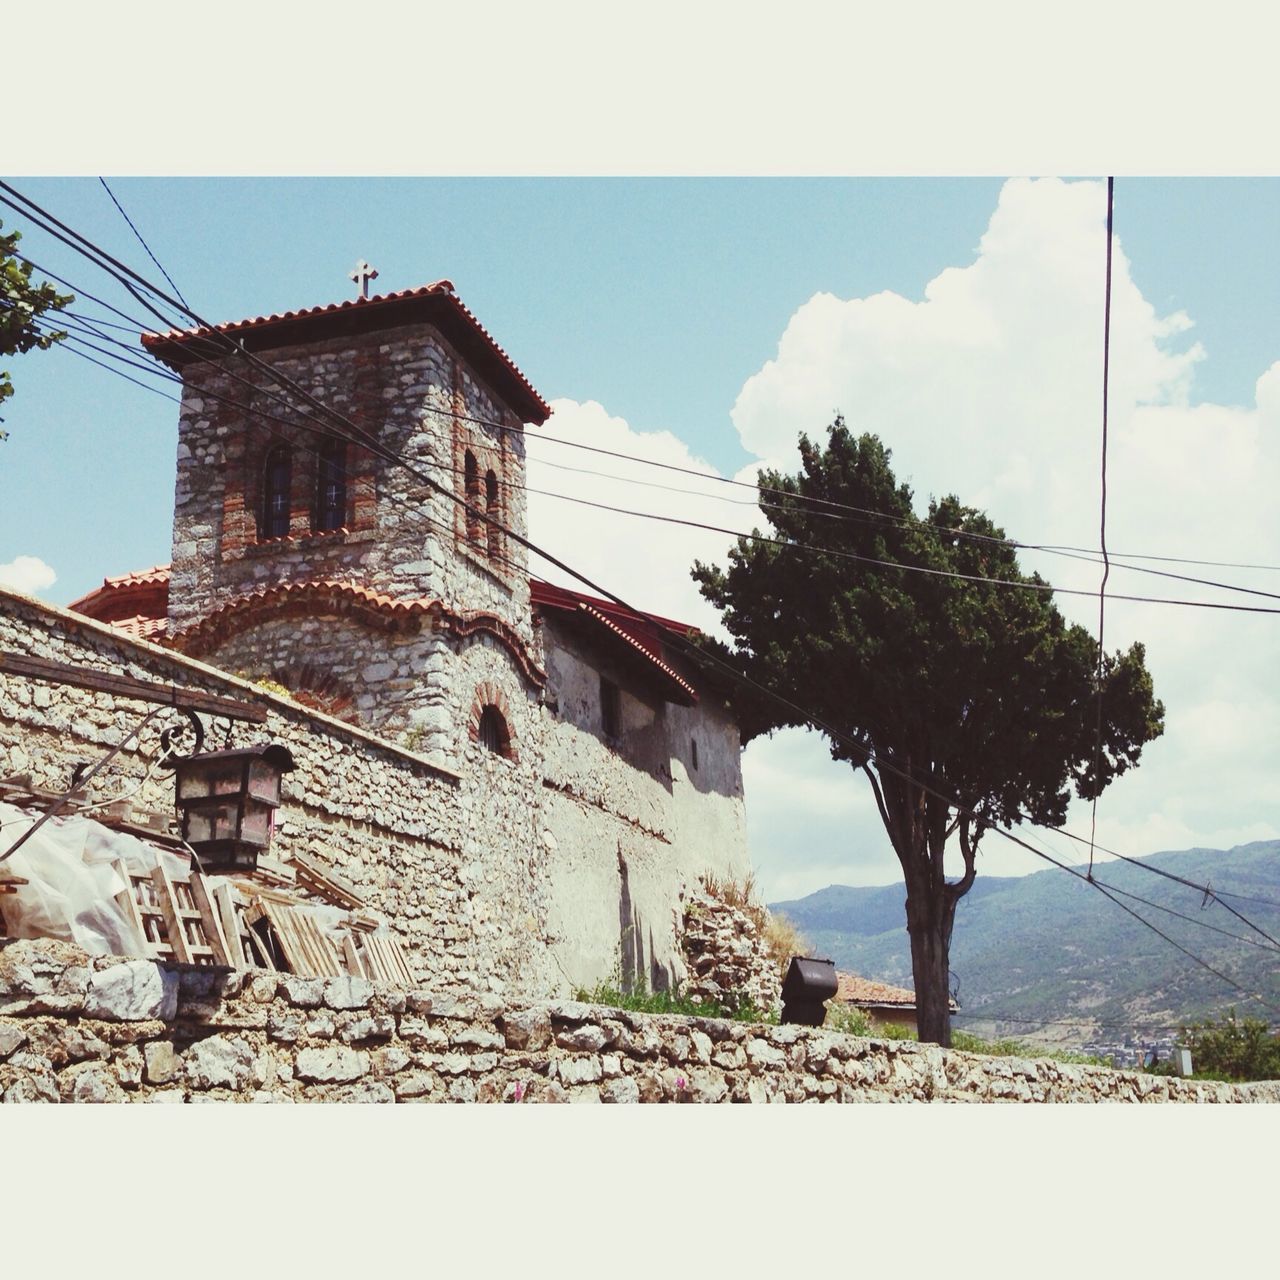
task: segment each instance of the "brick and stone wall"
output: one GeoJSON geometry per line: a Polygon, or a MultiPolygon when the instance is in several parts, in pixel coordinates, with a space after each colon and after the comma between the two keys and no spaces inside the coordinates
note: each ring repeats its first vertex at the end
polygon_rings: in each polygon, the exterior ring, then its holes
{"type": "MultiPolygon", "coordinates": [[[[485,631],[461,638],[425,631],[421,638],[440,649],[444,675],[422,713],[432,719],[421,734],[412,716],[394,740],[339,721],[297,699],[281,697],[202,663],[120,634],[100,624],[0,590],[0,649],[262,703],[269,715],[264,727],[213,719],[208,747],[245,746],[270,739],[290,748],[298,768],[286,777],[273,853],[286,860],[298,849],[331,863],[406,942],[415,974],[440,988],[550,996],[590,987],[614,975],[661,989],[686,978],[680,945],[682,892],[704,872],[741,875],[748,867],[740,787],[708,798],[727,814],[718,839],[680,837],[688,812],[672,796],[682,785],[679,768],[640,768],[594,733],[551,711],[516,672],[509,649],[485,631]],[[499,690],[515,750],[505,759],[472,740],[469,730],[478,696],[492,698],[499,690]]],[[[28,774],[38,788],[65,790],[77,762],[96,760],[125,737],[149,708],[145,703],[0,674],[0,777],[28,774]]],[[[134,788],[156,752],[158,727],[127,748],[93,783],[91,799],[105,799],[134,788]]],[[[160,774],[137,795],[137,807],[173,813],[172,780],[160,774]]],[[[331,693],[355,683],[351,669],[335,664],[328,672],[331,693]]],[[[709,747],[701,765],[709,777],[715,752],[709,747]]],[[[724,716],[708,702],[707,716],[724,716]]]]}
{"type": "MultiPolygon", "coordinates": [[[[286,861],[299,849],[333,865],[391,925],[406,945],[414,974],[444,990],[516,991],[547,995],[567,987],[547,951],[545,845],[526,796],[535,785],[512,764],[469,742],[457,770],[446,769],[407,748],[193,661],[121,635],[105,626],[0,590],[0,649],[260,703],[269,713],[265,726],[209,718],[208,748],[276,741],[290,749],[297,768],[286,777],[272,853],[286,861]]],[[[59,792],[68,788],[77,762],[98,760],[136,726],[151,706],[119,697],[0,674],[0,777],[28,774],[35,786],[59,792]]],[[[129,745],[93,782],[90,799],[104,799],[135,788],[157,750],[158,723],[129,745]]],[[[147,782],[134,803],[162,814],[174,812],[173,776],[161,773],[147,782]]]]}
{"type": "Polygon", "coordinates": [[[63,943],[40,940],[0,942],[0,1099],[15,1102],[660,1102],[1280,1102],[1280,1082],[1241,1086],[1180,1080],[1038,1060],[989,1058],[912,1043],[861,1039],[819,1029],[640,1014],[573,1002],[521,1002],[490,995],[461,998],[428,990],[403,990],[353,978],[305,979],[268,973],[228,974],[111,957],[90,957],[63,943]]]}
{"type": "MultiPolygon", "coordinates": [[[[495,549],[467,546],[462,508],[407,469],[353,445],[347,446],[347,519],[342,529],[312,532],[321,441],[309,419],[281,403],[282,390],[263,374],[236,361],[196,364],[187,369],[179,422],[169,618],[171,631],[178,634],[230,599],[268,584],[329,578],[350,579],[400,598],[438,598],[460,609],[489,609],[508,620],[532,641],[525,553],[520,545],[505,539],[495,549]],[[283,445],[292,456],[289,534],[264,540],[258,523],[263,474],[268,452],[283,445]]],[[[271,351],[271,365],[458,496],[464,491],[460,459],[468,447],[499,474],[502,522],[521,533],[525,532],[524,441],[519,420],[484,384],[433,326],[419,323],[355,337],[333,338],[271,351]]]]}

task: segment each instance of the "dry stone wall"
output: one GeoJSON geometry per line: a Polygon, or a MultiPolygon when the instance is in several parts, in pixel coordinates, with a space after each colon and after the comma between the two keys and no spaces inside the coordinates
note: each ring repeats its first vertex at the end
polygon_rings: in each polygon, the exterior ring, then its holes
{"type": "Polygon", "coordinates": [[[577,1002],[517,1002],[494,996],[457,997],[429,990],[404,990],[353,978],[305,979],[263,972],[236,974],[87,955],[63,943],[41,940],[0,943],[0,1097],[5,1102],[615,1102],[1267,1102],[1280,1102],[1280,1083],[1238,1086],[1177,1080],[1046,1061],[989,1058],[912,1043],[868,1040],[817,1029],[631,1013],[577,1002]]]}
{"type": "Polygon", "coordinates": [[[689,976],[682,990],[684,995],[728,1009],[736,1008],[745,1000],[763,1012],[777,1011],[781,1004],[781,986],[776,962],[766,946],[756,915],[730,904],[702,888],[695,892],[685,904],[683,916],[683,947],[689,976]]]}

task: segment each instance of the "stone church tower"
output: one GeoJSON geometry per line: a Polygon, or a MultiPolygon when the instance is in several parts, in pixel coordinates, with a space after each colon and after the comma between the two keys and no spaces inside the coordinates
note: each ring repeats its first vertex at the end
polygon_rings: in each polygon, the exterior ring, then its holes
{"type": "Polygon", "coordinates": [[[362,794],[350,817],[376,841],[396,843],[405,833],[431,850],[428,867],[399,854],[368,870],[409,936],[426,931],[445,951],[465,934],[490,981],[527,992],[572,990],[613,976],[659,988],[687,977],[680,941],[686,896],[705,875],[742,881],[750,873],[738,730],[729,687],[688,657],[685,625],[529,577],[526,551],[506,530],[525,536],[525,428],[546,421],[549,406],[442,280],[422,288],[194,331],[143,336],[144,347],[183,376],[171,565],[110,579],[72,607],[114,626],[251,680],[269,682],[315,713],[316,737],[298,770],[345,786],[349,766],[319,712],[347,722],[367,749],[422,770],[422,795],[362,794]],[[425,804],[428,787],[447,790],[445,803],[425,804]]]}
{"type": "Polygon", "coordinates": [[[544,680],[533,633],[526,551],[478,513],[484,512],[519,534],[525,533],[524,423],[541,424],[549,407],[454,293],[448,281],[422,288],[221,326],[218,330],[145,337],[144,345],[185,379],[179,433],[167,631],[171,645],[222,668],[282,685],[294,696],[447,763],[459,761],[467,734],[495,736],[506,753],[515,755],[544,680]],[[413,470],[339,435],[349,430],[229,347],[229,342],[261,358],[413,470]]]}

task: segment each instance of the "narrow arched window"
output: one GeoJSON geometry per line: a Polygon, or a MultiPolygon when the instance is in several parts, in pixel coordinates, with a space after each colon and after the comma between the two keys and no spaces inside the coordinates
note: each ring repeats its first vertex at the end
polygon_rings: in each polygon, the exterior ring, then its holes
{"type": "Polygon", "coordinates": [[[480,718],[477,737],[479,742],[488,750],[500,755],[507,756],[510,752],[510,733],[505,720],[498,707],[492,704],[486,704],[482,710],[480,718]]]}
{"type": "Polygon", "coordinates": [[[486,526],[488,556],[495,560],[500,554],[500,531],[497,523],[501,520],[500,487],[495,471],[490,469],[486,472],[485,483],[486,513],[491,519],[486,526]]]}
{"type": "Polygon", "coordinates": [[[346,480],[346,442],[339,440],[327,440],[321,446],[318,457],[316,502],[313,520],[313,531],[317,532],[340,529],[346,522],[347,491],[346,480]]]}
{"type": "Polygon", "coordinates": [[[277,446],[270,451],[265,460],[263,476],[263,497],[261,517],[261,538],[271,538],[286,536],[290,529],[291,499],[291,450],[285,446],[277,446]]]}
{"type": "Polygon", "coordinates": [[[480,527],[482,522],[479,514],[480,494],[480,482],[478,465],[474,454],[468,449],[465,454],[464,469],[464,479],[466,508],[466,535],[469,542],[478,543],[481,539],[480,527]]]}

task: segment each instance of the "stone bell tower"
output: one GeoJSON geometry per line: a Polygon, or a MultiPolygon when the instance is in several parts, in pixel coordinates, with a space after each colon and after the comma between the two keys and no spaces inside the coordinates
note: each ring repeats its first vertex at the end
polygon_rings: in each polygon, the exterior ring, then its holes
{"type": "MultiPolygon", "coordinates": [[[[525,531],[525,425],[545,422],[550,409],[444,280],[425,287],[193,331],[143,336],[144,347],[184,377],[178,441],[168,632],[174,646],[228,670],[276,682],[321,707],[375,728],[409,733],[447,681],[446,641],[486,630],[511,652],[516,669],[534,664],[526,552],[485,516],[520,534],[525,531]],[[339,417],[319,412],[296,391],[296,385],[339,417]]],[[[422,731],[441,748],[451,745],[452,726],[422,731]]],[[[362,292],[372,271],[363,265],[362,292]]]]}

